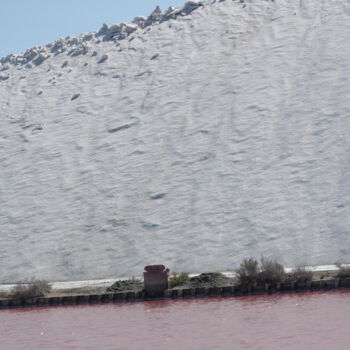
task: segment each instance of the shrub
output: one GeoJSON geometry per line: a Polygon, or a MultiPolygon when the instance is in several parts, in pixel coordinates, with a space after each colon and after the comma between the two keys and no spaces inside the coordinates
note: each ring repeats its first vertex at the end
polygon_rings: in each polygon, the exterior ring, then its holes
{"type": "Polygon", "coordinates": [[[252,258],[248,258],[250,259],[244,259],[240,265],[240,267],[236,270],[236,274],[238,279],[238,283],[241,285],[248,285],[256,283],[259,272],[258,263],[258,261],[252,258]]]}
{"type": "Polygon", "coordinates": [[[339,267],[339,268],[338,272],[336,276],[336,277],[341,278],[350,278],[350,267],[337,266],[339,267]]]}
{"type": "Polygon", "coordinates": [[[282,281],[286,275],[283,266],[275,260],[262,256],[260,260],[260,265],[258,260],[251,258],[243,260],[236,272],[237,277],[239,285],[254,285],[258,283],[263,284],[267,283],[272,284],[282,281]]]}
{"type": "Polygon", "coordinates": [[[47,293],[51,291],[51,286],[47,281],[43,280],[41,280],[31,279],[31,280],[18,283],[13,289],[11,293],[12,298],[19,299],[24,299],[44,296],[47,293]]]}
{"type": "Polygon", "coordinates": [[[258,276],[258,282],[262,283],[266,283],[273,284],[279,282],[281,282],[285,276],[285,273],[283,265],[282,265],[275,260],[261,256],[260,263],[260,270],[258,276]]]}
{"type": "Polygon", "coordinates": [[[169,281],[169,287],[172,288],[176,287],[177,286],[181,285],[187,281],[189,280],[189,274],[184,272],[178,274],[175,272],[170,276],[169,281]]]}
{"type": "Polygon", "coordinates": [[[297,268],[291,271],[287,276],[287,280],[289,280],[296,283],[304,283],[311,282],[313,278],[313,272],[311,271],[306,270],[304,267],[297,267],[297,268]]]}
{"type": "Polygon", "coordinates": [[[7,292],[0,292],[0,299],[7,299],[9,297],[9,293],[7,292]]]}

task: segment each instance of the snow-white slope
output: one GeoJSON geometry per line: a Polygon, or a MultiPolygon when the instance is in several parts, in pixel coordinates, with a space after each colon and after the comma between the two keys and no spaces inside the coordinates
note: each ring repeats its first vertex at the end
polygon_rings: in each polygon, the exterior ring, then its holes
{"type": "Polygon", "coordinates": [[[145,264],[161,262],[180,271],[226,270],[246,256],[264,254],[276,257],[287,265],[331,263],[337,260],[350,260],[350,2],[346,0],[264,0],[238,1],[209,1],[193,10],[192,5],[165,17],[157,11],[149,19],[138,19],[126,27],[104,28],[99,32],[68,39],[20,55],[3,58],[0,70],[0,280],[9,281],[34,276],[55,280],[92,278],[139,274],[145,264]]]}

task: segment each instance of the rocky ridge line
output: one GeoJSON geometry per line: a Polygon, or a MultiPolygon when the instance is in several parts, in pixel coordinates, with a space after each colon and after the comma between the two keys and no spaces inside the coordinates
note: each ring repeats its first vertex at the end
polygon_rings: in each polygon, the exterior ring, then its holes
{"type": "MultiPolygon", "coordinates": [[[[66,37],[50,43],[44,46],[34,47],[20,54],[12,54],[0,59],[0,72],[4,72],[10,68],[10,65],[21,65],[27,68],[31,68],[39,65],[51,57],[67,52],[67,56],[74,57],[87,54],[91,48],[93,44],[97,44],[103,41],[112,41],[116,42],[124,39],[134,32],[138,29],[143,29],[157,23],[161,23],[182,16],[186,16],[190,14],[198,8],[204,6],[204,2],[191,1],[187,1],[184,6],[180,8],[171,7],[163,13],[159,6],[147,17],[136,17],[129,23],[122,23],[110,26],[103,24],[102,28],[97,32],[85,33],[75,37],[66,37]]],[[[4,81],[8,79],[9,75],[0,75],[0,81],[4,81]]]]}

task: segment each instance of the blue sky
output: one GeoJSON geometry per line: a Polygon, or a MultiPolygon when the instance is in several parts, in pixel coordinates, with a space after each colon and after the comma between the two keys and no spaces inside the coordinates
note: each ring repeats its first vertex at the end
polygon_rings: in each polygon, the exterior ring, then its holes
{"type": "Polygon", "coordinates": [[[163,10],[171,6],[175,6],[183,4],[186,0],[0,0],[0,58],[10,53],[17,53],[22,52],[31,47],[45,44],[62,37],[71,36],[86,32],[97,30],[102,26],[102,23],[113,24],[127,21],[138,15],[147,15],[151,13],[158,4],[163,10]]]}

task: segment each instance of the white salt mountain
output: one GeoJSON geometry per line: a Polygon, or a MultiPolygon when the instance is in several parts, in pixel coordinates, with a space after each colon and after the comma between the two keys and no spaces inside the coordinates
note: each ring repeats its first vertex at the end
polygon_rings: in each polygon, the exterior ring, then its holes
{"type": "Polygon", "coordinates": [[[348,0],[321,1],[317,0],[235,1],[188,2],[183,8],[162,12],[158,9],[148,18],[138,17],[131,23],[102,28],[99,32],[63,39],[43,47],[29,50],[23,55],[11,55],[0,62],[0,281],[11,281],[33,276],[56,280],[138,275],[147,263],[164,263],[180,271],[224,270],[237,264],[243,257],[265,255],[278,258],[287,265],[331,263],[350,260],[350,5],[348,0]]]}

